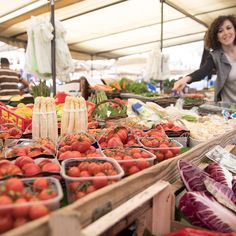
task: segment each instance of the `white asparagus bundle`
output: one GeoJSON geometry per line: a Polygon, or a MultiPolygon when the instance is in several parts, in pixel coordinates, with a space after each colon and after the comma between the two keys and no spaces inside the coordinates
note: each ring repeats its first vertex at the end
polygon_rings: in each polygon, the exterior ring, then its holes
{"type": "Polygon", "coordinates": [[[58,132],[58,126],[57,121],[56,110],[55,106],[54,99],[49,97],[45,98],[46,97],[38,97],[35,99],[35,103],[33,111],[32,124],[32,135],[33,139],[37,140],[39,138],[48,138],[52,140],[55,144],[57,142],[58,132]]]}
{"type": "Polygon", "coordinates": [[[74,98],[75,97],[71,97],[70,102],[69,118],[68,126],[67,131],[68,134],[70,134],[74,133],[74,125],[75,113],[74,98]]]}
{"type": "Polygon", "coordinates": [[[61,135],[63,135],[67,133],[67,129],[69,124],[69,113],[70,107],[71,97],[69,96],[67,96],[65,101],[64,108],[62,113],[61,126],[61,135]]]}
{"type": "Polygon", "coordinates": [[[80,102],[78,97],[76,97],[74,98],[75,106],[75,110],[74,125],[74,133],[78,133],[80,130],[81,129],[80,126],[79,118],[80,114],[79,115],[80,109],[80,105],[79,101],[80,102]]]}
{"type": "Polygon", "coordinates": [[[51,103],[53,112],[53,125],[54,123],[53,129],[54,127],[53,131],[53,135],[55,142],[56,143],[58,139],[58,121],[56,111],[55,101],[52,97],[51,103]]]}
{"type": "Polygon", "coordinates": [[[85,99],[82,97],[79,98],[80,102],[80,111],[81,109],[80,116],[81,130],[79,131],[83,131],[85,132],[87,131],[88,123],[88,117],[86,103],[85,99]]]}
{"type": "Polygon", "coordinates": [[[48,126],[47,133],[47,137],[55,143],[57,142],[58,134],[58,129],[56,113],[55,105],[54,100],[53,98],[48,97],[46,98],[47,112],[47,116],[48,126]]]}
{"type": "Polygon", "coordinates": [[[41,100],[40,118],[40,137],[43,138],[47,138],[48,123],[47,108],[46,100],[43,96],[41,100]]]}
{"type": "Polygon", "coordinates": [[[40,111],[41,97],[36,97],[35,100],[34,106],[32,114],[32,138],[36,140],[40,137],[40,120],[39,113],[40,111]]]}
{"type": "Polygon", "coordinates": [[[82,130],[83,132],[87,131],[88,121],[88,117],[86,103],[85,99],[83,97],[79,97],[67,96],[66,99],[64,108],[62,116],[61,127],[61,135],[74,133],[76,134],[81,132],[82,130]]]}

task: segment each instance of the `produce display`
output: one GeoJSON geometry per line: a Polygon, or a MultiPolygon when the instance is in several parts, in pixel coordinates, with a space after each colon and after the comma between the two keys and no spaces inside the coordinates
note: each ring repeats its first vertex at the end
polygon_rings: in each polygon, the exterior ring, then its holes
{"type": "Polygon", "coordinates": [[[236,197],[235,193],[232,189],[232,180],[233,178],[231,173],[217,163],[212,164],[204,171],[186,161],[182,160],[179,163],[179,170],[183,181],[186,187],[187,191],[181,198],[179,204],[179,208],[192,224],[198,226],[207,228],[211,230],[226,233],[236,231],[236,197]]]}
{"type": "Polygon", "coordinates": [[[96,149],[96,142],[93,138],[88,135],[84,133],[81,133],[77,134],[66,135],[59,141],[57,157],[60,161],[67,159],[72,158],[98,157],[102,155],[99,149],[96,149]]]}
{"type": "Polygon", "coordinates": [[[108,185],[108,184],[112,184],[120,180],[124,173],[119,164],[111,159],[93,158],[88,160],[80,159],[69,159],[62,162],[62,175],[65,179],[67,188],[68,200],[71,202],[81,198],[88,194],[108,185]]]}
{"type": "Polygon", "coordinates": [[[140,148],[128,148],[126,149],[105,149],[104,148],[103,153],[106,157],[115,159],[120,165],[123,169],[126,175],[130,175],[138,172],[149,167],[154,164],[154,161],[155,157],[152,153],[147,151],[147,150],[140,148]]]}
{"type": "Polygon", "coordinates": [[[83,97],[79,97],[67,96],[65,102],[64,108],[62,113],[61,124],[61,133],[62,135],[67,134],[75,133],[75,134],[82,131],[87,131],[88,123],[88,117],[86,103],[83,97]]]}
{"type": "Polygon", "coordinates": [[[46,177],[48,178],[29,178],[25,179],[11,178],[5,181],[1,181],[0,184],[0,233],[3,233],[9,230],[23,225],[30,221],[34,220],[49,214],[51,211],[56,210],[59,206],[59,202],[62,198],[62,191],[59,182],[54,178],[46,177]]]}
{"type": "Polygon", "coordinates": [[[32,126],[32,138],[34,139],[43,138],[47,138],[51,139],[54,143],[56,143],[58,136],[58,126],[56,112],[55,106],[54,99],[49,97],[45,98],[46,97],[37,97],[35,100],[35,104],[33,109],[32,126]]]}
{"type": "MultiPolygon", "coordinates": [[[[204,141],[231,130],[235,128],[235,120],[216,115],[202,116],[195,110],[183,110],[182,101],[175,105],[164,108],[154,102],[145,102],[132,98],[125,100],[119,98],[108,99],[105,92],[96,90],[87,102],[83,97],[70,96],[64,93],[54,98],[36,97],[34,106],[32,107],[21,104],[15,109],[8,107],[3,107],[21,117],[26,110],[25,120],[29,118],[32,122],[32,131],[29,126],[26,130],[13,119],[11,124],[5,117],[0,117],[0,212],[0,233],[5,232],[49,213],[60,206],[59,201],[63,198],[63,206],[87,197],[88,193],[92,197],[94,193],[107,186],[112,184],[111,188],[124,178],[133,178],[160,163],[173,163],[182,152],[186,151],[178,140],[184,136],[187,140],[197,140],[204,141]],[[36,208],[32,213],[31,208],[36,208]]],[[[236,177],[217,163],[210,163],[204,170],[183,159],[178,164],[179,173],[186,187],[186,191],[181,197],[177,206],[188,222],[193,225],[221,233],[236,231],[236,177]]],[[[144,86],[123,79],[121,84],[110,85],[114,90],[120,87],[121,91],[125,88],[144,91],[144,86]]],[[[190,144],[187,141],[187,148],[191,148],[190,144]]]]}

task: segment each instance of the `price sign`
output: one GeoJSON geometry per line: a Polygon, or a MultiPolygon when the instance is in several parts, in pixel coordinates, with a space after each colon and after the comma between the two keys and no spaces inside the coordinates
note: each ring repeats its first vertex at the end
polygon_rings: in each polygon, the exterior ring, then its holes
{"type": "Polygon", "coordinates": [[[217,145],[208,152],[206,154],[207,157],[213,161],[218,163],[223,166],[230,171],[234,173],[236,173],[236,156],[230,153],[226,150],[220,146],[218,145],[217,145]]]}

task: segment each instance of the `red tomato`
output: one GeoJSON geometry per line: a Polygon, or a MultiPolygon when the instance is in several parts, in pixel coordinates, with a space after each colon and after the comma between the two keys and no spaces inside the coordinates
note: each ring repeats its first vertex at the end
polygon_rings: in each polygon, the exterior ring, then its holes
{"type": "Polygon", "coordinates": [[[15,162],[15,166],[16,165],[21,168],[26,164],[29,163],[34,163],[34,160],[31,158],[27,156],[21,156],[17,158],[15,162]]]}
{"type": "Polygon", "coordinates": [[[36,204],[38,205],[32,205],[30,208],[29,212],[29,216],[31,220],[37,219],[41,217],[49,214],[49,210],[45,205],[41,204],[36,204]]]}
{"type": "Polygon", "coordinates": [[[83,162],[81,162],[78,166],[78,167],[80,170],[81,171],[86,170],[87,171],[88,170],[89,162],[85,161],[83,162]]]}
{"type": "Polygon", "coordinates": [[[59,145],[61,146],[60,150],[61,152],[72,151],[72,147],[68,145],[63,146],[59,145]]]}
{"type": "Polygon", "coordinates": [[[147,147],[152,147],[152,141],[145,138],[144,138],[142,139],[141,140],[142,144],[147,147]]]}
{"type": "Polygon", "coordinates": [[[71,192],[76,193],[81,185],[81,182],[77,181],[75,182],[73,182],[69,183],[69,188],[71,192]]]}
{"type": "Polygon", "coordinates": [[[96,188],[92,185],[91,185],[87,187],[86,192],[87,194],[92,192],[96,191],[96,188]]]}
{"type": "Polygon", "coordinates": [[[179,147],[175,147],[172,149],[171,150],[174,155],[178,155],[180,152],[180,148],[179,147]]]}
{"type": "Polygon", "coordinates": [[[0,233],[3,233],[13,228],[13,222],[14,224],[12,217],[10,215],[6,215],[4,216],[0,216],[0,233]]]}
{"type": "Polygon", "coordinates": [[[145,151],[142,151],[141,154],[142,158],[150,158],[150,154],[145,151]]]}
{"type": "Polygon", "coordinates": [[[19,217],[15,219],[14,222],[14,228],[18,227],[22,225],[23,225],[29,221],[25,218],[23,217],[19,217]]]}
{"type": "Polygon", "coordinates": [[[67,172],[67,175],[71,177],[79,177],[80,175],[80,169],[78,167],[74,166],[72,166],[72,168],[71,166],[67,172]]]}
{"type": "Polygon", "coordinates": [[[78,199],[79,199],[85,196],[87,194],[83,191],[78,191],[80,192],[77,192],[75,196],[77,200],[78,199]]]}
{"type": "Polygon", "coordinates": [[[124,143],[127,141],[128,135],[128,131],[125,127],[121,127],[120,129],[119,127],[117,132],[115,131],[118,136],[119,136],[120,140],[124,143]]]}
{"type": "Polygon", "coordinates": [[[41,169],[42,169],[45,164],[50,163],[53,161],[47,158],[45,158],[39,162],[38,165],[41,169]]]}
{"type": "Polygon", "coordinates": [[[109,170],[113,169],[113,165],[112,164],[108,162],[105,162],[100,165],[101,167],[101,171],[105,172],[104,171],[106,172],[108,170],[109,170]]]}
{"type": "Polygon", "coordinates": [[[99,178],[94,178],[92,181],[93,184],[96,189],[103,187],[107,185],[108,185],[108,181],[107,177],[104,173],[100,172],[94,176],[99,178]],[[102,177],[104,178],[101,178],[102,177]]]}
{"type": "Polygon", "coordinates": [[[45,178],[38,178],[34,181],[33,186],[34,190],[38,192],[42,190],[43,189],[49,188],[48,187],[48,180],[45,178]]]}
{"type": "Polygon", "coordinates": [[[156,157],[159,163],[160,162],[164,160],[164,154],[158,151],[156,152],[155,153],[156,157]]]}
{"type": "Polygon", "coordinates": [[[24,188],[24,185],[22,181],[19,179],[15,178],[11,178],[7,180],[6,183],[6,190],[7,192],[11,191],[23,193],[22,192],[24,188]]]}
{"type": "Polygon", "coordinates": [[[168,159],[174,157],[174,155],[169,149],[165,154],[165,159],[168,159]]]}
{"type": "MultiPolygon", "coordinates": [[[[15,206],[12,211],[12,213],[15,218],[20,217],[27,217],[29,210],[29,206],[27,205],[23,205],[25,206],[15,206]]],[[[28,201],[24,198],[18,198],[15,202],[15,204],[26,204],[27,202],[28,201]]]]}
{"type": "Polygon", "coordinates": [[[128,174],[131,175],[136,173],[140,171],[140,170],[137,166],[133,166],[128,170],[128,174]]]}
{"type": "Polygon", "coordinates": [[[36,164],[34,163],[28,163],[26,164],[22,167],[22,169],[24,174],[29,175],[36,175],[40,173],[41,171],[40,167],[36,164]]]}
{"type": "Polygon", "coordinates": [[[140,160],[136,162],[138,163],[136,164],[139,169],[142,170],[150,166],[149,162],[148,161],[143,159],[138,159],[140,160]]]}
{"type": "Polygon", "coordinates": [[[73,151],[78,151],[82,153],[86,152],[90,147],[92,144],[90,140],[89,139],[85,139],[82,138],[78,139],[78,141],[72,143],[71,147],[73,151]]]}
{"type": "Polygon", "coordinates": [[[60,172],[60,168],[59,164],[55,163],[51,163],[53,162],[49,163],[46,163],[44,166],[43,164],[42,171],[49,172],[54,172],[59,173],[60,172]]]}
{"type": "Polygon", "coordinates": [[[13,204],[13,203],[12,199],[9,196],[3,195],[1,196],[0,197],[0,208],[1,206],[0,212],[0,216],[3,216],[11,212],[12,210],[12,208],[10,207],[5,207],[3,206],[13,204]]]}
{"type": "Polygon", "coordinates": [[[108,140],[107,144],[107,148],[112,148],[123,147],[123,144],[120,138],[118,137],[112,137],[108,140]]]}
{"type": "Polygon", "coordinates": [[[126,162],[122,162],[122,164],[125,168],[129,168],[133,166],[134,164],[135,166],[135,163],[132,157],[131,157],[127,155],[128,156],[124,156],[123,160],[126,162]]]}
{"type": "Polygon", "coordinates": [[[110,169],[106,172],[107,176],[113,176],[118,174],[116,170],[110,169]]]}
{"type": "Polygon", "coordinates": [[[47,200],[55,198],[57,195],[57,194],[54,190],[50,189],[44,189],[38,194],[38,198],[41,200],[47,200]]]}
{"type": "Polygon", "coordinates": [[[90,175],[88,171],[85,170],[80,172],[80,177],[90,177],[90,175]]]}
{"type": "Polygon", "coordinates": [[[169,148],[168,145],[167,145],[163,143],[161,145],[160,143],[159,149],[160,147],[160,151],[162,154],[166,154],[169,149],[167,148],[169,148]]]}
{"type": "Polygon", "coordinates": [[[101,165],[98,164],[93,162],[94,163],[90,163],[88,166],[88,171],[91,176],[93,176],[100,172],[101,170],[101,165]]]}
{"type": "Polygon", "coordinates": [[[137,153],[133,153],[132,155],[135,159],[139,159],[142,158],[142,154],[139,152],[135,152],[137,153]]]}

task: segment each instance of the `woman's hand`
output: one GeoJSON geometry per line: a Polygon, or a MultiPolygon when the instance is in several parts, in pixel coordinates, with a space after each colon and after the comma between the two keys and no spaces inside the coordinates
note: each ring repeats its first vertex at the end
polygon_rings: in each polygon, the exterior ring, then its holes
{"type": "Polygon", "coordinates": [[[172,89],[172,91],[177,91],[175,92],[179,93],[183,90],[187,83],[191,81],[191,77],[189,76],[185,76],[187,77],[184,77],[174,83],[174,85],[172,89]]]}

